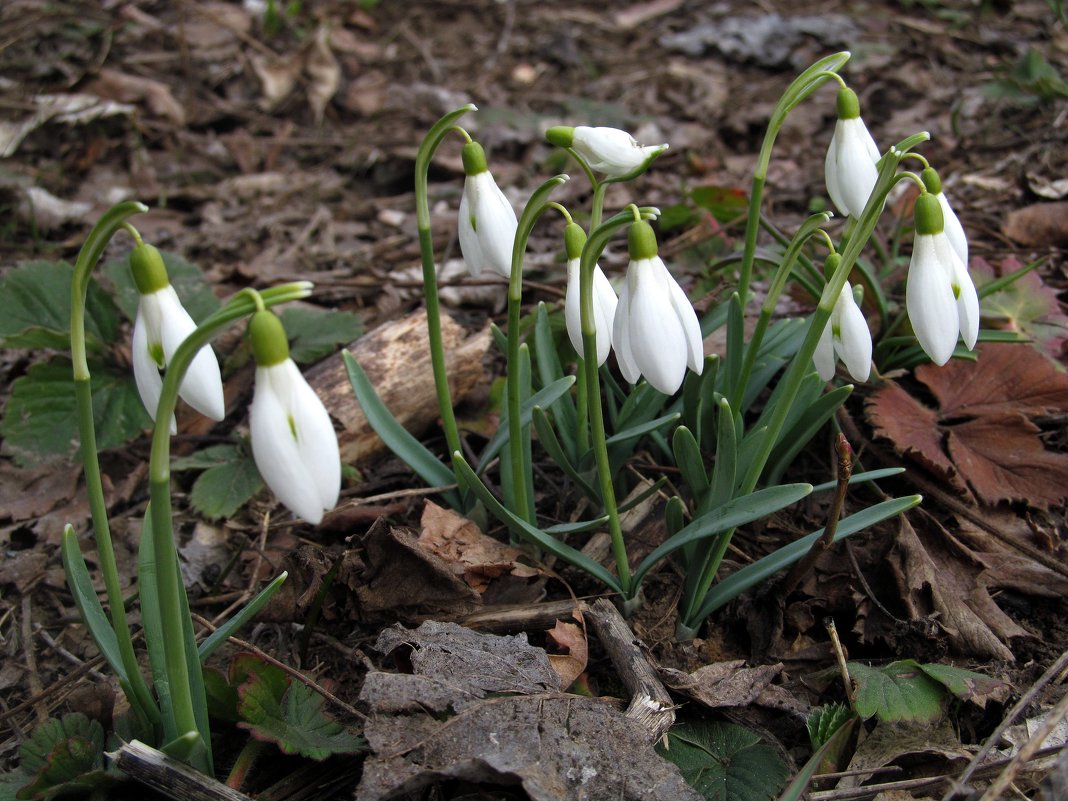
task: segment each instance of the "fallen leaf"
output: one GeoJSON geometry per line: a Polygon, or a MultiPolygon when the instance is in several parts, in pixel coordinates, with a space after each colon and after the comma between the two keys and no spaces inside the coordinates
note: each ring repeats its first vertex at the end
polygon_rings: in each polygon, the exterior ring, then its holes
{"type": "Polygon", "coordinates": [[[166,84],[150,79],[126,74],[114,69],[105,67],[100,69],[97,79],[90,84],[86,90],[103,98],[128,103],[145,102],[153,114],[168,120],[177,126],[184,126],[186,119],[185,109],[175,98],[166,84]]]}
{"type": "Polygon", "coordinates": [[[962,490],[961,478],[987,505],[1007,501],[1023,501],[1037,508],[1047,508],[1068,498],[1068,455],[1046,450],[1037,427],[1026,416],[1061,412],[1068,407],[1068,375],[1057,370],[1056,366],[1035,349],[1020,344],[986,343],[980,349],[978,361],[953,360],[943,367],[924,365],[916,369],[916,378],[928,386],[940,406],[936,412],[890,381],[868,400],[866,410],[877,435],[890,439],[899,452],[909,455],[962,490]]]}
{"type": "Polygon", "coordinates": [[[82,467],[74,467],[67,465],[54,465],[36,469],[19,469],[6,460],[0,463],[0,514],[14,522],[35,519],[70,500],[74,496],[82,467]]]}
{"type": "Polygon", "coordinates": [[[330,47],[330,27],[322,23],[316,31],[305,60],[304,70],[308,78],[307,97],[317,124],[322,122],[326,106],[337,92],[340,83],[341,69],[330,47]]]}
{"type": "Polygon", "coordinates": [[[1023,245],[1034,247],[1058,247],[1068,245],[1068,200],[1048,203],[1039,203],[1015,210],[1009,214],[1003,227],[1004,234],[1009,238],[1023,245]]]}
{"type": "Polygon", "coordinates": [[[783,670],[782,663],[746,668],[743,659],[707,665],[690,674],[670,668],[661,668],[660,675],[671,689],[683,693],[710,708],[735,707],[744,707],[756,702],[760,695],[783,670]]]}
{"type": "MultiPolygon", "coordinates": [[[[565,653],[550,653],[548,657],[552,667],[560,677],[561,688],[569,688],[586,669],[588,658],[588,641],[584,627],[574,623],[558,620],[554,628],[547,632],[547,636],[556,648],[565,653]]],[[[582,614],[576,610],[575,615],[582,614]]]]}
{"type": "MultiPolygon", "coordinates": [[[[1038,349],[1051,358],[1059,358],[1068,339],[1068,319],[1058,298],[1056,289],[1045,283],[1036,270],[1031,270],[1005,288],[982,298],[982,317],[1000,328],[1018,332],[1032,341],[1038,349]]],[[[1024,265],[1013,257],[1005,259],[996,267],[977,256],[972,262],[970,270],[978,285],[982,285],[1021,269],[1024,265]]]]}
{"type": "Polygon", "coordinates": [[[938,775],[946,775],[951,770],[943,763],[967,761],[971,755],[970,751],[962,745],[949,718],[934,726],[907,726],[880,724],[859,744],[847,769],[848,774],[836,786],[841,789],[858,787],[871,776],[873,771],[886,766],[900,759],[909,758],[908,764],[915,770],[915,763],[918,757],[924,756],[936,758],[941,764],[937,766],[938,775]]]}
{"type": "Polygon", "coordinates": [[[278,106],[294,89],[303,67],[304,59],[302,52],[296,52],[283,57],[270,58],[259,54],[252,54],[249,59],[253,69],[261,84],[262,95],[259,104],[262,109],[269,112],[278,106]]]}

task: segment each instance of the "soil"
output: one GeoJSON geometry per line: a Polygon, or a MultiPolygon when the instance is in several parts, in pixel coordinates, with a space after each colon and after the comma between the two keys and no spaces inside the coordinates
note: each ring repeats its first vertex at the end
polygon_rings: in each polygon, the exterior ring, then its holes
{"type": "MultiPolygon", "coordinates": [[[[938,170],[969,235],[972,259],[995,271],[1034,261],[1050,297],[1066,298],[1068,87],[1057,73],[1068,57],[1063,5],[1055,2],[719,2],[652,0],[632,4],[519,0],[286,3],[276,25],[265,22],[262,3],[5,1],[0,10],[0,126],[21,124],[43,108],[46,95],[96,97],[96,110],[70,121],[42,113],[0,163],[0,276],[33,259],[74,259],[92,222],[117,199],[138,198],[151,208],[135,220],[143,238],[203,269],[218,297],[295,279],[315,281],[314,305],[358,313],[369,331],[422,306],[412,175],[418,143],[438,117],[470,101],[479,108],[462,122],[485,147],[495,178],[517,208],[547,176],[573,168],[543,138],[549,126],[589,124],[625,128],[643,143],[671,143],[652,171],[607,193],[612,211],[632,202],[670,209],[708,186],[728,209],[747,193],[769,113],[792,77],[821,56],[847,48],[854,55],[842,73],[859,95],[864,120],[882,147],[923,129],[932,135],[922,152],[938,170]]],[[[786,632],[763,649],[756,644],[770,626],[759,594],[719,611],[695,642],[673,640],[679,576],[669,567],[653,577],[632,628],[659,666],[688,672],[731,659],[786,666],[780,684],[812,704],[820,698],[800,681],[835,664],[823,618],[833,617],[851,658],[953,662],[1005,679],[1021,694],[1068,648],[1063,600],[1030,595],[1017,583],[994,586],[994,599],[1022,632],[1005,637],[1013,662],[963,646],[949,621],[909,586],[901,543],[882,531],[826,558],[779,611],[786,632]]],[[[194,611],[210,618],[268,574],[289,569],[293,586],[244,637],[283,662],[332,685],[342,701],[355,704],[380,631],[399,620],[461,619],[472,610],[459,603],[370,613],[361,588],[373,526],[418,526],[424,499],[415,476],[390,456],[357,462],[342,496],[347,509],[317,528],[294,524],[265,493],[220,526],[200,521],[187,504],[193,476],[178,474],[176,512],[186,544],[199,531],[236,560],[191,587],[194,611]],[[309,646],[299,636],[321,579],[344,553],[342,576],[330,591],[309,646]]],[[[62,521],[87,531],[88,513],[76,467],[53,462],[36,469],[17,464],[7,446],[0,453],[7,498],[43,481],[61,502],[31,516],[0,510],[0,645],[6,657],[0,671],[0,767],[15,765],[18,746],[44,717],[74,708],[109,722],[115,689],[102,673],[64,585],[58,546],[62,521]]],[[[813,210],[824,208],[823,158],[835,121],[833,89],[827,86],[789,116],[770,166],[765,210],[780,229],[791,230],[813,210]]],[[[709,266],[742,246],[739,217],[700,211],[661,235],[662,251],[702,311],[730,295],[733,273],[709,266]]],[[[147,436],[102,456],[123,569],[131,579],[146,496],[147,436]]],[[[440,265],[459,256],[454,221],[463,177],[458,144],[444,145],[430,173],[433,238],[440,265]]],[[[1063,505],[1000,503],[998,525],[1062,566],[1068,529],[1063,505]]],[[[812,505],[740,535],[727,561],[733,568],[771,550],[826,516],[826,506],[812,505]]],[[[564,296],[556,231],[541,225],[530,242],[530,307],[564,296]]],[[[468,281],[455,317],[472,332],[491,318],[504,325],[497,285],[468,281]]],[[[779,738],[799,764],[809,757],[802,727],[756,708],[728,714],[779,738]]],[[[486,379],[458,411],[475,441],[495,427],[491,356],[486,379]]],[[[244,425],[238,415],[213,429],[181,416],[176,453],[226,441],[244,425]]],[[[876,437],[863,409],[868,387],[847,405],[849,419],[879,464],[899,464],[902,458],[876,437]]],[[[540,586],[548,599],[597,595],[599,588],[560,564],[540,586]]],[[[828,438],[817,438],[795,468],[796,480],[824,481],[831,473],[828,438]]],[[[966,744],[982,742],[1000,721],[1009,699],[985,711],[960,713],[966,744]]],[[[594,692],[625,696],[612,664],[594,643],[588,674],[594,692]]],[[[1029,415],[1051,450],[1064,453],[1066,407],[1029,415]]],[[[9,349],[0,354],[0,379],[7,388],[47,353],[9,349]]],[[[924,506],[974,554],[988,551],[934,496],[924,506]]],[[[241,408],[251,388],[249,370],[235,359],[227,384],[229,409],[241,408]]],[[[538,498],[544,519],[566,518],[574,503],[563,491],[538,498]]],[[[589,198],[580,173],[553,198],[578,210],[589,198]]],[[[627,261],[622,247],[611,247],[601,264],[618,275],[627,261]]],[[[455,780],[440,786],[438,798],[476,797],[455,780]]],[[[664,536],[658,514],[642,524],[651,544],[664,536]]],[[[925,477],[955,499],[963,496],[936,472],[925,477]]],[[[125,257],[130,242],[120,235],[104,259],[125,257]]],[[[903,276],[893,228],[882,239],[903,276]]],[[[219,342],[220,353],[241,354],[236,334],[219,342]]],[[[653,473],[653,455],[639,455],[637,470],[653,473]]],[[[430,430],[424,442],[439,453],[445,444],[430,430]]],[[[1063,337],[1050,354],[1064,368],[1063,337]]],[[[128,347],[119,343],[113,355],[128,364],[128,347]]],[[[892,491],[916,492],[906,476],[892,491]]],[[[334,796],[351,797],[354,778],[334,796]]],[[[987,508],[964,496],[980,518],[987,508]]]]}

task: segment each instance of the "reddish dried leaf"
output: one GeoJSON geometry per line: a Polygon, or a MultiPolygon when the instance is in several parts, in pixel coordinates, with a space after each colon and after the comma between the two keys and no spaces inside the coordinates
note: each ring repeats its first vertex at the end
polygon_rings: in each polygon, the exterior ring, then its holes
{"type": "MultiPolygon", "coordinates": [[[[584,627],[568,622],[558,620],[554,628],[547,633],[549,640],[566,653],[549,653],[550,665],[560,677],[562,687],[567,688],[585,671],[588,660],[588,642],[584,627]]],[[[576,610],[576,616],[581,614],[576,610]]]]}
{"type": "Polygon", "coordinates": [[[982,345],[978,362],[952,360],[944,366],[925,365],[916,369],[916,377],[929,387],[939,402],[941,421],[965,415],[1020,413],[1027,414],[1046,414],[1068,408],[1068,374],[1059,372],[1053,363],[1032,347],[1005,343],[987,343],[982,345]]]}
{"type": "Polygon", "coordinates": [[[891,440],[899,452],[912,456],[925,467],[949,480],[960,490],[961,486],[954,467],[945,452],[942,443],[943,435],[938,426],[937,413],[919,402],[898,384],[889,381],[867,401],[866,408],[869,420],[873,426],[877,435],[891,440]]]}
{"type": "MultiPolygon", "coordinates": [[[[981,299],[983,318],[998,327],[1017,332],[1032,340],[1037,348],[1051,358],[1059,358],[1068,339],[1068,318],[1057,296],[1057,290],[1044,282],[1036,270],[1032,270],[1003,289],[981,299]]],[[[995,266],[978,257],[972,260],[970,271],[977,285],[982,285],[1019,270],[1024,266],[1019,260],[1010,257],[995,266]]]]}
{"type": "Polygon", "coordinates": [[[1068,245],[1068,202],[1048,202],[1034,204],[1014,211],[1009,214],[1003,229],[1006,236],[1022,244],[1038,247],[1068,245]]]}
{"type": "Polygon", "coordinates": [[[950,427],[948,443],[951,457],[977,494],[989,503],[1021,500],[1041,509],[1059,503],[1068,496],[1068,455],[1047,451],[1037,436],[1039,429],[1019,414],[991,414],[950,427]]]}

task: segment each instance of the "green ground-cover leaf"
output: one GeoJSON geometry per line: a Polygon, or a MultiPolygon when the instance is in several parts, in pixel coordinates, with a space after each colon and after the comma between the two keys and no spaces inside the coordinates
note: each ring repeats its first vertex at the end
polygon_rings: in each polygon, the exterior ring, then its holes
{"type": "MultiPolygon", "coordinates": [[[[14,382],[0,427],[8,451],[20,465],[31,465],[57,458],[71,458],[75,454],[78,439],[77,412],[70,363],[62,358],[32,365],[26,374],[14,382]]],[[[92,377],[92,395],[98,447],[102,450],[121,445],[138,435],[152,423],[144,408],[132,377],[109,368],[91,365],[92,377]]]]}
{"type": "Polygon", "coordinates": [[[849,662],[848,669],[856,687],[854,705],[857,712],[865,719],[875,716],[885,722],[917,722],[930,723],[938,720],[944,712],[946,692],[942,685],[926,674],[914,660],[901,660],[877,669],[858,662],[849,662]]]}
{"type": "Polygon", "coordinates": [[[53,718],[40,725],[20,749],[20,770],[25,780],[14,797],[21,799],[50,799],[63,795],[84,794],[103,789],[114,783],[116,777],[106,772],[104,761],[104,733],[100,724],[81,713],[70,713],[59,719],[53,718]]]}
{"type": "Polygon", "coordinates": [[[264,482],[248,449],[239,444],[214,446],[173,462],[172,469],[177,471],[201,468],[204,472],[195,480],[189,500],[197,512],[210,519],[216,519],[230,517],[262,489],[264,482]]]}
{"type": "MultiPolygon", "coordinates": [[[[11,347],[68,349],[70,345],[71,287],[73,268],[67,262],[34,261],[19,266],[0,279],[0,347],[11,347]]],[[[88,284],[85,321],[88,350],[97,351],[112,344],[118,336],[119,324],[118,311],[111,299],[92,279],[88,284]]]]}
{"type": "Polygon", "coordinates": [[[280,316],[290,341],[290,357],[299,364],[313,363],[333,353],[341,346],[356,340],[363,332],[363,324],[361,318],[350,312],[309,307],[287,308],[280,316]]]}
{"type": "Polygon", "coordinates": [[[788,770],[772,747],[761,743],[759,735],[738,725],[727,723],[685,723],[672,728],[666,736],[666,745],[657,745],[658,753],[678,766],[687,782],[708,801],[761,801],[774,798],[786,782],[788,770]]]}

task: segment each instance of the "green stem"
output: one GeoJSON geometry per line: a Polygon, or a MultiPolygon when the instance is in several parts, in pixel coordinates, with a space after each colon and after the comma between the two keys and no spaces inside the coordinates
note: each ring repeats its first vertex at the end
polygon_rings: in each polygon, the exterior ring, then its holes
{"type": "MultiPolygon", "coordinates": [[[[861,250],[873,232],[883,209],[887,194],[895,181],[896,170],[901,160],[911,148],[930,138],[926,131],[909,137],[888,151],[880,161],[878,178],[866,205],[851,231],[852,235],[844,246],[840,263],[825,286],[801,347],[784,374],[782,392],[768,420],[768,430],[761,442],[760,450],[755,455],[739,490],[740,497],[753,491],[770,455],[778,440],[802,381],[810,369],[811,361],[821,334],[829,319],[835,303],[861,250]]],[[[721,537],[692,594],[687,599],[683,623],[689,630],[696,630],[702,621],[696,617],[734,533],[732,529],[721,537]]]]}
{"type": "Polygon", "coordinates": [[[141,672],[134,649],[122,595],[121,586],[110,530],[99,462],[92,403],[91,379],[87,359],[85,328],[85,307],[90,275],[108,243],[117,231],[128,226],[127,217],[148,211],[147,206],[137,202],[125,202],[115,205],[101,217],[88,236],[78,256],[72,276],[71,299],[71,329],[70,333],[74,385],[79,427],[82,461],[96,544],[107,596],[112,627],[115,631],[121,659],[129,680],[132,695],[129,699],[132,708],[154,725],[160,721],[159,712],[141,672]]]}
{"type": "Polygon", "coordinates": [[[235,760],[226,781],[226,786],[238,791],[243,786],[256,759],[263,751],[266,746],[265,742],[250,737],[235,760]]]}
{"type": "MultiPolygon", "coordinates": [[[[174,412],[182,379],[199,350],[226,326],[255,312],[260,304],[246,293],[239,293],[222,308],[210,316],[182,342],[174,354],[163,379],[149,462],[150,510],[157,570],[157,585],[165,663],[170,689],[173,715],[178,733],[199,732],[185,650],[182,594],[186,591],[181,581],[172,523],[169,450],[170,444],[169,421],[174,412]]],[[[265,307],[307,297],[311,290],[310,282],[298,282],[268,289],[259,294],[265,307]]],[[[200,711],[202,720],[208,720],[205,709],[200,711]]],[[[209,748],[208,733],[201,731],[209,748]]]]}
{"type": "Polygon", "coordinates": [[[507,372],[506,376],[507,388],[509,444],[515,513],[533,525],[531,499],[527,497],[527,477],[533,469],[525,454],[523,429],[521,417],[522,391],[520,383],[520,324],[522,297],[522,268],[526,245],[534,225],[543,213],[551,208],[548,197],[555,188],[568,180],[568,175],[557,175],[545,182],[532,194],[519,219],[512,252],[511,268],[508,291],[507,372]]]}
{"type": "Polygon", "coordinates": [[[454,122],[467,112],[477,110],[472,103],[443,116],[430,130],[422,142],[417,155],[415,167],[415,195],[419,244],[421,253],[426,304],[429,345],[438,406],[449,454],[461,450],[460,438],[451,399],[441,326],[441,316],[432,238],[428,194],[428,171],[431,160],[436,150],[446,136],[454,129],[454,122]]]}
{"type": "MultiPolygon", "coordinates": [[[[621,528],[607,447],[597,363],[596,358],[579,360],[585,375],[588,409],[593,448],[603,506],[608,518],[609,532],[624,600],[632,600],[638,588],[632,585],[629,561],[621,528]]],[[[580,262],[580,307],[583,353],[596,354],[596,327],[593,306],[593,272],[597,262],[609,239],[616,230],[635,221],[635,214],[628,209],[612,217],[592,231],[582,251],[580,262]]],[[[637,210],[641,218],[656,217],[656,210],[646,208],[637,210]]]]}
{"type": "Polygon", "coordinates": [[[593,184],[593,195],[591,207],[591,216],[590,229],[591,231],[600,226],[603,213],[603,209],[607,186],[607,182],[599,182],[595,180],[591,173],[591,180],[593,184]]]}

